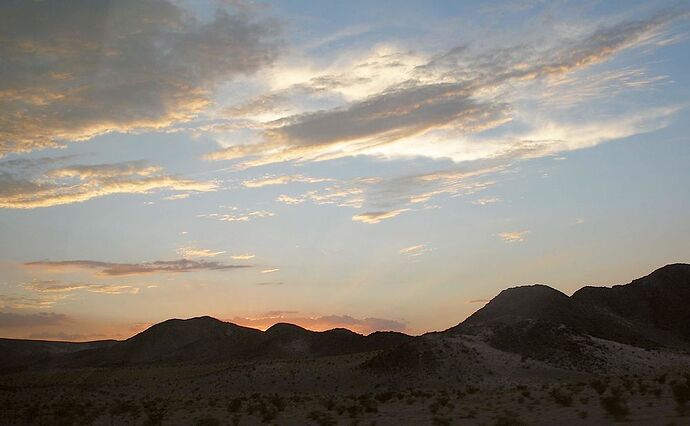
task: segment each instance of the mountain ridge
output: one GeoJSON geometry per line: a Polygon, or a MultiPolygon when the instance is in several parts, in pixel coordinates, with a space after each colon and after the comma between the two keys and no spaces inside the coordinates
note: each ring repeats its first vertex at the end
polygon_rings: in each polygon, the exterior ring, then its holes
{"type": "Polygon", "coordinates": [[[496,349],[545,360],[566,358],[583,351],[583,346],[593,338],[646,348],[690,349],[690,313],[685,307],[690,305],[690,264],[669,264],[627,284],[610,287],[585,286],[569,296],[558,290],[542,284],[511,287],[502,291],[488,303],[457,325],[444,331],[415,336],[389,331],[378,331],[364,335],[342,328],[320,331],[313,331],[294,324],[276,323],[264,331],[205,316],[182,319],[170,319],[154,325],[124,341],[76,342],[51,342],[14,339],[0,339],[1,357],[5,369],[40,366],[49,368],[114,366],[168,362],[195,363],[219,362],[231,359],[244,360],[323,357],[367,352],[404,350],[417,351],[428,343],[424,340],[430,336],[471,338],[480,336],[496,349]]]}

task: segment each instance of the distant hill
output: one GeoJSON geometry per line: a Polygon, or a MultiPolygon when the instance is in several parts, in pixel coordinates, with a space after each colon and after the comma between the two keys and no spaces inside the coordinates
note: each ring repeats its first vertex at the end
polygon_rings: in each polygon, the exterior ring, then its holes
{"type": "MultiPolygon", "coordinates": [[[[127,340],[80,343],[0,339],[0,369],[7,370],[33,367],[92,367],[174,362],[179,363],[204,363],[231,360],[261,360],[287,358],[308,358],[382,351],[366,364],[383,372],[395,366],[416,368],[447,363],[438,345],[452,346],[457,343],[452,357],[467,357],[474,352],[462,343],[480,340],[500,351],[517,354],[568,368],[585,369],[603,360],[602,349],[591,351],[597,339],[645,348],[690,350],[690,264],[674,264],[666,266],[628,284],[611,287],[585,287],[570,296],[545,285],[531,285],[506,289],[460,324],[443,332],[416,337],[394,332],[376,332],[366,336],[344,329],[314,332],[292,324],[279,323],[264,331],[241,326],[206,316],[188,319],[171,319],[155,325],[127,340]]],[[[481,357],[474,355],[473,362],[481,363],[481,357]]]]}
{"type": "Polygon", "coordinates": [[[87,342],[71,342],[49,341],[18,339],[10,339],[0,338],[0,370],[10,370],[24,366],[48,361],[71,353],[112,346],[118,342],[114,340],[110,340],[87,342]]]}
{"type": "Polygon", "coordinates": [[[94,366],[109,366],[167,362],[190,362],[197,363],[218,362],[231,359],[250,360],[284,358],[302,358],[349,354],[387,349],[399,345],[413,337],[397,332],[376,332],[366,336],[344,329],[336,329],[320,332],[311,331],[295,325],[282,323],[276,324],[264,332],[205,316],[183,320],[171,319],[155,325],[131,338],[109,346],[86,350],[55,357],[52,365],[73,367],[94,366]]]}

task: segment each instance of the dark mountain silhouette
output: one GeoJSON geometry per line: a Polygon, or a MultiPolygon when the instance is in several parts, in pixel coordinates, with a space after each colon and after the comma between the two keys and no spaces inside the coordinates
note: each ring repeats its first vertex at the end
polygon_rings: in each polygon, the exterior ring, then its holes
{"type": "Polygon", "coordinates": [[[366,336],[344,329],[336,329],[320,332],[311,331],[292,324],[278,323],[264,332],[205,316],[185,320],[173,319],[157,324],[125,341],[117,342],[110,346],[76,352],[54,357],[49,365],[74,367],[91,366],[108,366],[171,362],[190,362],[197,363],[218,362],[231,359],[246,360],[311,357],[341,355],[386,349],[413,338],[402,333],[392,332],[376,332],[366,336]]]}
{"type": "MultiPolygon", "coordinates": [[[[609,341],[647,348],[690,349],[690,264],[675,264],[666,266],[628,284],[611,287],[585,287],[570,296],[544,285],[531,285],[506,289],[460,324],[443,332],[414,337],[395,332],[376,332],[366,336],[344,329],[314,332],[292,324],[278,323],[264,331],[240,326],[205,316],[185,320],[173,319],[157,324],[127,340],[79,343],[0,339],[0,361],[4,370],[22,367],[90,367],[172,362],[183,363],[203,363],[230,360],[262,360],[286,358],[306,358],[383,351],[366,363],[383,372],[395,367],[414,368],[444,363],[438,344],[451,346],[456,342],[481,340],[496,349],[563,366],[584,369],[596,364],[602,357],[590,349],[603,341],[609,341]]],[[[454,356],[469,356],[469,348],[458,346],[454,356]]]]}
{"type": "Polygon", "coordinates": [[[665,266],[644,277],[627,284],[613,287],[584,287],[570,297],[552,288],[542,285],[515,287],[503,291],[486,305],[457,326],[447,331],[454,333],[472,332],[485,327],[494,328],[519,324],[525,322],[563,326],[576,333],[639,346],[674,346],[683,347],[690,344],[690,293],[690,265],[676,264],[665,266]]]}
{"type": "Polygon", "coordinates": [[[570,297],[560,291],[544,285],[530,285],[506,289],[463,322],[441,333],[431,333],[407,344],[404,353],[396,349],[385,351],[366,364],[382,372],[398,364],[412,369],[426,364],[432,358],[428,340],[449,338],[478,337],[494,348],[568,368],[587,370],[603,362],[602,348],[594,338],[646,348],[671,348],[685,351],[690,349],[690,264],[673,264],[660,268],[649,275],[627,284],[613,287],[585,287],[570,297]]]}
{"type": "Polygon", "coordinates": [[[0,338],[0,369],[13,369],[22,366],[43,362],[63,355],[92,349],[108,347],[118,343],[114,340],[109,340],[86,342],[71,342],[16,339],[10,339],[0,338]]]}
{"type": "Polygon", "coordinates": [[[628,284],[615,286],[611,288],[587,286],[574,293],[572,299],[597,311],[609,313],[625,320],[640,327],[644,330],[655,330],[657,335],[656,340],[672,343],[676,338],[686,343],[690,342],[690,264],[672,264],[659,269],[644,277],[635,280],[628,284]]]}

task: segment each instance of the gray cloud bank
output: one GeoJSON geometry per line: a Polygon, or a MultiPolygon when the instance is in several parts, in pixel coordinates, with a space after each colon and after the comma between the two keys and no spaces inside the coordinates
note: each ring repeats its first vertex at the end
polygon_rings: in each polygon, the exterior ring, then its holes
{"type": "Polygon", "coordinates": [[[0,73],[0,155],[58,146],[61,142],[86,140],[100,134],[115,131],[127,132],[145,129],[161,129],[196,116],[212,103],[212,90],[219,84],[238,75],[251,73],[272,61],[278,52],[276,23],[257,17],[250,7],[218,8],[211,20],[203,20],[171,1],[149,0],[10,1],[0,1],[0,55],[3,64],[0,73]]]}

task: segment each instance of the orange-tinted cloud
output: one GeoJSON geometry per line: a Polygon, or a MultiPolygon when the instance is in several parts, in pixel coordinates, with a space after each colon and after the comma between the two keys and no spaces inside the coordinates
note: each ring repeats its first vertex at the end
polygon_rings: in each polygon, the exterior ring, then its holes
{"type": "Polygon", "coordinates": [[[7,167],[0,174],[0,208],[27,209],[82,202],[95,198],[115,194],[144,194],[156,191],[186,191],[205,192],[217,190],[217,183],[210,181],[195,181],[165,174],[160,167],[148,165],[142,162],[125,162],[121,163],[87,165],[77,165],[41,170],[39,166],[7,167]]]}
{"type": "Polygon", "coordinates": [[[22,284],[25,289],[42,293],[67,293],[80,290],[96,293],[109,294],[135,294],[140,291],[139,287],[119,284],[104,284],[82,283],[65,283],[55,280],[36,280],[22,284]]]}
{"type": "Polygon", "coordinates": [[[395,209],[397,210],[385,211],[368,212],[355,215],[352,218],[353,221],[357,221],[369,224],[376,224],[384,220],[389,219],[395,217],[404,212],[410,209],[395,209]]]}
{"type": "Polygon", "coordinates": [[[138,275],[158,273],[179,273],[205,270],[220,271],[224,271],[251,267],[251,265],[231,265],[215,262],[199,261],[184,259],[169,261],[157,261],[141,263],[118,263],[87,260],[47,261],[38,261],[25,263],[26,266],[50,270],[57,270],[73,268],[82,269],[94,269],[98,270],[100,275],[112,276],[133,275],[138,275]]]}

